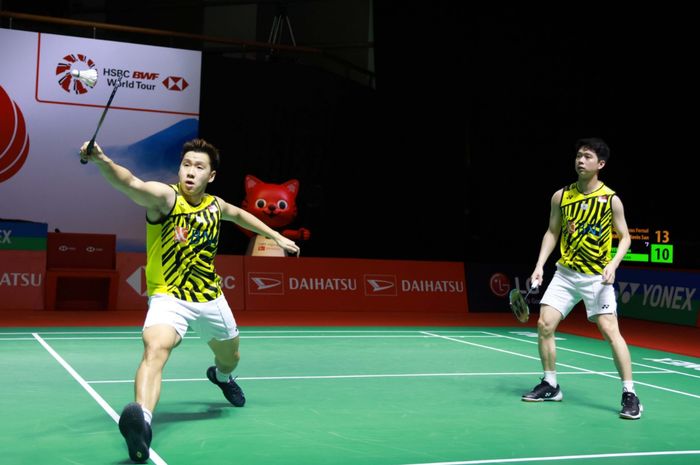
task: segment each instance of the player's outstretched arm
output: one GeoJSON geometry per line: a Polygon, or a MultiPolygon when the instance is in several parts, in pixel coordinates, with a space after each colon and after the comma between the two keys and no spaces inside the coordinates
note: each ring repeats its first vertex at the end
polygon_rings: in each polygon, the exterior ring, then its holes
{"type": "Polygon", "coordinates": [[[282,248],[289,253],[294,254],[298,254],[300,250],[299,246],[293,241],[285,237],[280,233],[271,228],[255,216],[244,210],[226,202],[217,197],[222,213],[223,220],[231,221],[244,228],[264,236],[271,238],[282,248]]]}
{"type": "Polygon", "coordinates": [[[85,153],[89,142],[85,142],[82,146],[80,151],[81,157],[95,164],[104,178],[116,189],[123,193],[138,205],[145,207],[150,211],[167,214],[174,203],[175,191],[164,183],[151,181],[145,182],[138,178],[126,168],[114,162],[104,153],[99,145],[95,143],[90,154],[85,153]]]}

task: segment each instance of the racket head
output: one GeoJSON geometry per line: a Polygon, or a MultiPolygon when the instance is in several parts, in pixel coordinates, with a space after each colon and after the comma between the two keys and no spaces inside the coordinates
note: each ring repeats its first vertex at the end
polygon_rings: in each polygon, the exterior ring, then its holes
{"type": "Polygon", "coordinates": [[[517,320],[522,323],[526,323],[529,319],[529,308],[524,298],[519,289],[512,289],[509,293],[509,301],[511,309],[517,320]]]}

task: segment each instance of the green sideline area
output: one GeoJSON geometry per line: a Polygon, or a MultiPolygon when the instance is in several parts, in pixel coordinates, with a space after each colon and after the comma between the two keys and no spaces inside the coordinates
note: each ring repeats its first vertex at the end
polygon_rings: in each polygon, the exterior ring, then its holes
{"type": "MultiPolygon", "coordinates": [[[[244,408],[231,407],[204,375],[213,358],[205,343],[192,332],[175,351],[165,370],[161,400],[153,419],[152,463],[175,465],[205,464],[376,465],[531,463],[589,465],[700,463],[698,416],[700,409],[700,359],[631,346],[637,392],[646,410],[639,421],[619,419],[621,386],[605,341],[566,334],[559,337],[558,368],[564,399],[561,403],[525,403],[519,396],[539,382],[541,371],[534,332],[520,328],[368,327],[322,328],[248,327],[241,332],[241,362],[236,372],[248,402],[244,408]]],[[[122,407],[133,399],[133,376],[143,351],[139,328],[0,328],[0,360],[3,394],[0,398],[0,447],[3,464],[130,464],[126,449],[115,422],[122,407]]]]}

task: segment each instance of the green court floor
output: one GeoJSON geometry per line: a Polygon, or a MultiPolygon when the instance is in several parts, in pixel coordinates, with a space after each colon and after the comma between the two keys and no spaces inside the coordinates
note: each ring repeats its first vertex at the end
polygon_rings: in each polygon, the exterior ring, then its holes
{"type": "MultiPolygon", "coordinates": [[[[153,419],[152,463],[173,465],[214,464],[336,465],[497,464],[502,463],[604,465],[700,464],[700,359],[631,346],[637,392],[645,408],[641,421],[619,419],[621,386],[605,341],[560,334],[557,369],[565,400],[559,403],[524,403],[519,396],[539,382],[541,374],[535,334],[513,328],[241,328],[241,362],[236,372],[248,400],[244,408],[231,407],[204,375],[213,358],[206,343],[191,333],[174,352],[166,368],[160,403],[153,419]]],[[[139,328],[0,328],[0,371],[2,375],[0,403],[0,464],[130,464],[116,421],[123,406],[133,399],[133,378],[142,350],[139,328]]]]}

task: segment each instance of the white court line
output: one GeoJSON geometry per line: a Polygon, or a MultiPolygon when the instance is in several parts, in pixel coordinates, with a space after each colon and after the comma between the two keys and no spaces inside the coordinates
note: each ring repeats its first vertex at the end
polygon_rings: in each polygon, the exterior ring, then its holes
{"type": "MultiPolygon", "coordinates": [[[[535,357],[516,352],[510,351],[475,343],[453,338],[448,336],[443,336],[425,331],[422,331],[426,334],[431,334],[437,338],[448,340],[491,350],[509,354],[525,358],[533,359],[539,361],[539,357],[535,357]]],[[[635,380],[634,383],[640,385],[646,386],[655,389],[682,395],[694,398],[700,399],[700,395],[693,394],[648,383],[641,382],[635,380]]],[[[619,380],[619,374],[612,375],[605,372],[598,372],[568,364],[557,362],[557,365],[568,368],[585,372],[598,374],[602,376],[619,380]]],[[[524,342],[533,343],[533,341],[525,340],[504,336],[505,337],[524,342]]],[[[599,356],[594,354],[587,354],[593,356],[599,356]]],[[[586,354],[584,351],[579,353],[586,354]]]]}
{"type": "MultiPolygon", "coordinates": [[[[420,330],[416,329],[408,330],[338,330],[334,329],[324,330],[298,330],[294,329],[278,330],[248,330],[244,328],[241,331],[242,334],[276,334],[280,333],[287,334],[314,333],[338,333],[353,334],[357,333],[364,334],[376,334],[387,333],[391,334],[402,333],[417,334],[420,330]]],[[[24,334],[28,335],[37,334],[49,335],[66,334],[135,334],[140,335],[142,330],[130,331],[58,331],[44,330],[46,331],[6,332],[0,332],[0,335],[13,335],[24,334]]],[[[441,333],[475,333],[486,334],[487,332],[483,330],[468,330],[440,330],[441,333]]],[[[496,333],[487,333],[491,335],[496,333]]]]}
{"type": "MultiPolygon", "coordinates": [[[[116,412],[79,374],[37,333],[33,333],[34,338],[50,353],[53,357],[86,391],[105,411],[118,425],[119,420],[119,416],[116,412]]],[[[150,459],[158,465],[168,465],[153,449],[150,449],[150,459]]]]}
{"type": "MultiPolygon", "coordinates": [[[[342,375],[305,375],[283,376],[266,376],[248,377],[238,376],[236,380],[252,381],[269,380],[300,380],[331,379],[356,379],[379,378],[399,378],[422,377],[454,377],[487,376],[523,376],[538,375],[542,372],[484,372],[476,373],[472,372],[442,373],[421,373],[389,374],[364,374],[342,375]]],[[[123,380],[100,380],[86,381],[90,384],[110,384],[133,383],[133,379],[123,380]]],[[[172,378],[168,379],[162,379],[162,382],[194,382],[209,381],[205,378],[172,378]]],[[[563,376],[572,375],[596,375],[600,372],[590,373],[578,371],[574,372],[560,372],[557,374],[563,376]]],[[[655,370],[643,373],[647,374],[672,374],[671,372],[655,370]]],[[[616,372],[602,372],[605,373],[616,374],[616,372]]]]}
{"type": "MultiPolygon", "coordinates": [[[[646,368],[655,369],[664,369],[677,374],[694,378],[700,378],[700,375],[696,375],[679,371],[669,369],[665,367],[663,368],[652,365],[649,365],[637,362],[632,362],[632,365],[646,368]]],[[[569,348],[557,346],[557,350],[566,351],[570,352],[608,360],[613,361],[613,358],[609,356],[600,355],[569,348]]],[[[515,337],[502,335],[501,337],[521,342],[532,344],[537,344],[537,342],[518,338],[515,337]]],[[[497,333],[492,333],[495,335],[497,333]]]]}
{"type": "Polygon", "coordinates": [[[15,335],[26,334],[30,335],[35,334],[48,334],[52,335],[63,334],[141,334],[141,331],[52,331],[48,331],[22,332],[0,332],[0,335],[15,335]]]}
{"type": "MultiPolygon", "coordinates": [[[[338,335],[263,335],[259,336],[241,335],[241,339],[331,339],[354,338],[414,338],[431,339],[434,337],[417,333],[410,335],[391,335],[387,334],[365,335],[352,335],[348,334],[338,335]]],[[[46,340],[141,340],[141,335],[136,336],[78,336],[64,337],[42,336],[46,340]]],[[[468,338],[499,338],[504,336],[493,334],[475,334],[473,335],[456,335],[451,337],[468,338]]],[[[8,338],[0,337],[0,341],[21,340],[35,340],[32,338],[13,337],[8,338]]],[[[185,339],[200,339],[200,336],[185,336],[185,339]]]]}
{"type": "MultiPolygon", "coordinates": [[[[103,340],[107,341],[116,340],[139,340],[143,339],[139,336],[133,336],[115,337],[109,336],[111,337],[43,337],[44,340],[60,340],[103,340]]],[[[0,341],[30,340],[36,340],[33,338],[0,338],[0,341]]],[[[200,339],[200,336],[185,336],[184,340],[185,339],[200,339]]]]}
{"type": "Polygon", "coordinates": [[[490,459],[482,460],[455,461],[406,464],[407,465],[472,465],[495,464],[538,462],[572,460],[610,458],[632,457],[667,456],[690,455],[700,455],[700,450],[686,450],[684,451],[657,451],[643,452],[621,453],[595,454],[556,456],[540,457],[518,458],[490,459]]]}
{"type": "MultiPolygon", "coordinates": [[[[353,335],[351,334],[335,335],[268,335],[254,336],[241,334],[241,339],[313,339],[317,338],[321,339],[326,338],[430,338],[430,336],[423,335],[416,333],[418,334],[396,335],[385,334],[367,335],[353,335]]],[[[476,334],[474,335],[456,335],[452,337],[475,338],[498,338],[502,336],[498,335],[476,334]]]]}

